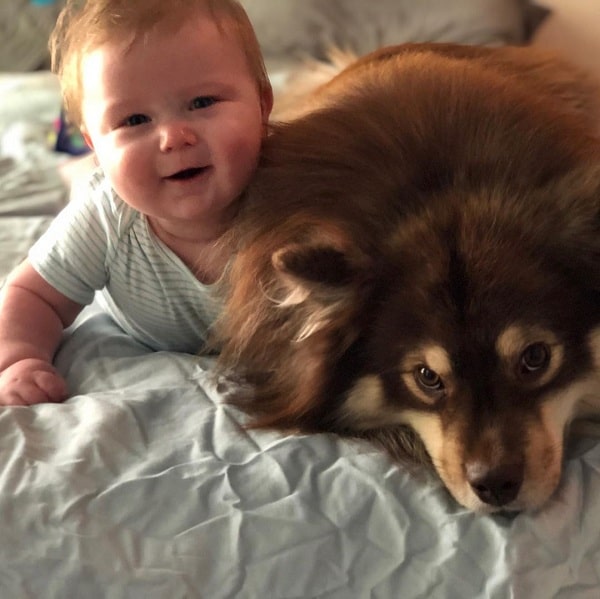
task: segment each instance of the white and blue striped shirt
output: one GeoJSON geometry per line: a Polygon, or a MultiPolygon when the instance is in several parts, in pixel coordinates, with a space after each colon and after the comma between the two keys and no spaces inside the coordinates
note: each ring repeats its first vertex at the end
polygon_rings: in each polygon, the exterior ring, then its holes
{"type": "Polygon", "coordinates": [[[91,178],[86,193],[74,199],[55,219],[48,230],[30,250],[29,259],[34,269],[57,290],[75,302],[85,305],[91,303],[96,294],[101,305],[128,334],[156,350],[180,351],[193,353],[199,351],[207,340],[209,329],[219,313],[220,303],[215,295],[213,286],[200,283],[184,263],[163,243],[153,233],[145,216],[123,202],[114,192],[102,172],[98,169],[91,178]]]}

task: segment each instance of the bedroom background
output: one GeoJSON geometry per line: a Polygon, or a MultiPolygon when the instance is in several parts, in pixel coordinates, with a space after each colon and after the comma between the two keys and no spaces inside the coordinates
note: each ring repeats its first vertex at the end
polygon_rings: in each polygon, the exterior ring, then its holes
{"type": "MultiPolygon", "coordinates": [[[[85,597],[112,598],[269,597],[410,598],[488,597],[496,599],[597,598],[600,588],[600,445],[588,439],[572,447],[563,485],[556,499],[539,514],[481,517],[457,509],[436,480],[417,480],[370,447],[324,436],[289,437],[267,432],[242,432],[243,417],[224,403],[231,388],[227,381],[213,381],[210,360],[182,354],[154,353],[131,341],[106,319],[91,318],[67,339],[57,357],[57,365],[67,378],[74,397],[63,404],[0,409],[0,595],[1,599],[85,597]]],[[[280,90],[292,69],[307,57],[323,57],[331,42],[363,53],[383,44],[407,41],[448,41],[477,44],[534,44],[557,51],[600,76],[600,0],[282,0],[244,0],[256,28],[275,87],[280,90]]],[[[78,158],[55,150],[60,103],[58,84],[48,70],[46,40],[61,4],[60,0],[0,0],[0,283],[69,198],[69,181],[78,175],[78,158]]]]}
{"type": "MultiPolygon", "coordinates": [[[[528,0],[429,0],[378,0],[372,3],[355,0],[244,0],[245,5],[258,33],[276,93],[281,89],[290,70],[308,57],[323,58],[332,43],[362,54],[383,44],[407,41],[450,41],[478,44],[530,43],[556,51],[600,76],[600,3],[596,0],[541,0],[535,3],[528,0]]],[[[87,167],[67,153],[54,151],[60,107],[59,89],[54,77],[48,70],[47,38],[64,0],[0,0],[0,185],[0,216],[36,215],[44,217],[54,215],[68,199],[70,183],[87,167]]],[[[11,226],[11,232],[0,235],[0,244],[4,257],[0,270],[0,280],[22,258],[32,238],[14,234],[11,226]]],[[[47,220],[26,223],[31,235],[38,235],[47,224],[47,220]]]]}

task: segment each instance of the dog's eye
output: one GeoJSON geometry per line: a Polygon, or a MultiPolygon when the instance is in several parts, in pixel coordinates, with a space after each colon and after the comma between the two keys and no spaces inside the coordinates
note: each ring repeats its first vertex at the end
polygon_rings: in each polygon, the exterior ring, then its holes
{"type": "Polygon", "coordinates": [[[420,388],[427,393],[438,393],[444,389],[444,385],[440,375],[425,366],[418,366],[414,372],[415,379],[420,388]]]}
{"type": "Polygon", "coordinates": [[[520,359],[520,368],[522,374],[538,373],[547,368],[550,362],[550,349],[545,343],[539,342],[538,343],[534,343],[525,348],[520,359]]]}

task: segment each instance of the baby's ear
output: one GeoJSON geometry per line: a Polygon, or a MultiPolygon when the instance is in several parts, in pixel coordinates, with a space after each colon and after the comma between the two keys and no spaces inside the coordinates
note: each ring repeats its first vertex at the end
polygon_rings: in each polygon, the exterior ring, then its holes
{"type": "Polygon", "coordinates": [[[92,150],[94,150],[94,146],[91,138],[85,127],[81,126],[83,127],[79,130],[84,140],[88,147],[92,150]]]}

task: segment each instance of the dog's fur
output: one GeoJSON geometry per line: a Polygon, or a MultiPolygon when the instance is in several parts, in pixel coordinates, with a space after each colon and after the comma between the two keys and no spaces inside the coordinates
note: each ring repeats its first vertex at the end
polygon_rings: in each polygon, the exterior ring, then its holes
{"type": "Polygon", "coordinates": [[[386,48],[358,60],[301,102],[292,121],[275,125],[265,147],[263,160],[227,242],[235,246],[236,256],[227,275],[227,300],[218,331],[224,366],[243,371],[255,386],[255,394],[236,400],[257,426],[307,432],[328,431],[378,442],[397,459],[414,458],[432,465],[457,501],[475,511],[534,509],[543,504],[558,486],[563,458],[563,438],[572,420],[584,411],[598,413],[600,388],[600,144],[594,133],[598,98],[596,88],[584,75],[554,59],[520,48],[487,49],[448,45],[411,44],[386,48]]]}

